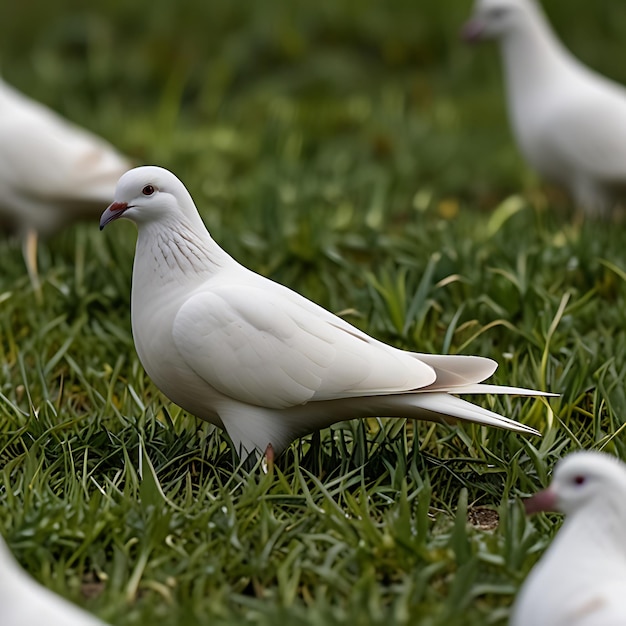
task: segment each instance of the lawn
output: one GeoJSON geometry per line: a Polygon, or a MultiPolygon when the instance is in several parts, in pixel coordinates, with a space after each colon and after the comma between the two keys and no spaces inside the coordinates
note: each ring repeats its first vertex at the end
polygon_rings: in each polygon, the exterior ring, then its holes
{"type": "MultiPolygon", "coordinates": [[[[0,240],[0,528],[18,559],[35,578],[115,625],[336,624],[505,625],[513,595],[560,525],[559,515],[524,518],[521,499],[545,485],[555,461],[570,450],[593,447],[626,458],[622,429],[626,415],[626,272],[623,225],[579,221],[566,197],[533,176],[519,157],[508,130],[496,50],[489,45],[469,50],[456,35],[471,6],[466,0],[360,0],[104,1],[90,6],[74,0],[34,1],[0,8],[0,60],[5,79],[79,123],[103,135],[140,164],[158,164],[173,170],[188,186],[214,238],[241,263],[300,292],[382,340],[410,350],[485,355],[500,363],[492,382],[559,392],[550,400],[497,397],[476,398],[477,402],[541,430],[542,439],[491,429],[375,419],[342,423],[293,444],[271,473],[238,469],[226,436],[167,401],[146,376],[134,350],[130,326],[129,296],[135,228],[120,222],[100,234],[97,215],[40,246],[43,304],[39,306],[29,285],[18,241],[0,240]]],[[[623,44],[626,33],[626,7],[619,1],[552,0],[547,8],[565,42],[587,63],[626,84],[623,44]]]]}

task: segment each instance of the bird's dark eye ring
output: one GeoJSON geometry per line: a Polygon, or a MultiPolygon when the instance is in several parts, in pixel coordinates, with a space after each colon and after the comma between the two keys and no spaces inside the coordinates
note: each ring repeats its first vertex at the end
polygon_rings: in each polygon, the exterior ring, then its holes
{"type": "Polygon", "coordinates": [[[576,485],[581,485],[585,483],[585,477],[581,475],[576,475],[578,476],[575,476],[573,481],[575,484],[576,485]]]}
{"type": "Polygon", "coordinates": [[[143,195],[148,196],[152,195],[155,191],[155,187],[152,185],[147,185],[143,187],[142,191],[143,195]]]}

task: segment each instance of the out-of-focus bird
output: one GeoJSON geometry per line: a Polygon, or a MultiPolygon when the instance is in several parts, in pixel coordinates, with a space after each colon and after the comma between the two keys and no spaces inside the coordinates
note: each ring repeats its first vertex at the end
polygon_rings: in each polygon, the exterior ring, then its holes
{"type": "Polygon", "coordinates": [[[0,625],[8,626],[106,626],[105,623],[49,590],[38,583],[25,572],[16,561],[2,538],[0,536],[0,625]]]}
{"type": "Polygon", "coordinates": [[[626,623],[626,465],[609,455],[596,452],[576,452],[558,462],[550,486],[526,501],[527,512],[556,511],[564,513],[567,517],[551,545],[525,581],[512,610],[510,626],[620,626],[626,623]]]}
{"type": "Polygon", "coordinates": [[[38,290],[39,282],[37,268],[37,240],[39,235],[46,236],[53,234],[75,219],[101,213],[102,206],[111,202],[117,180],[129,167],[128,161],[107,142],[91,133],[70,123],[43,105],[27,97],[0,79],[0,223],[21,236],[25,262],[34,288],[38,290]]]}
{"type": "Polygon", "coordinates": [[[241,266],[212,240],[185,186],[168,170],[152,166],[133,169],[120,178],[113,203],[102,213],[100,228],[123,216],[138,225],[138,236],[132,280],[132,327],[136,348],[144,368],[167,397],[193,414],[226,430],[241,457],[266,450],[269,443],[277,455],[295,438],[345,419],[374,416],[391,416],[430,420],[461,420],[534,434],[534,429],[457,398],[453,394],[491,393],[541,395],[537,392],[517,388],[478,384],[495,371],[496,363],[483,357],[420,354],[403,351],[378,341],[295,292],[241,266]]]}
{"type": "Polygon", "coordinates": [[[464,37],[471,41],[490,38],[499,39],[503,62],[510,122],[520,150],[531,166],[543,176],[565,187],[579,207],[589,215],[607,217],[626,190],[626,89],[583,65],[564,47],[551,28],[539,4],[533,0],[476,0],[472,16],[462,30],[464,37]]]}

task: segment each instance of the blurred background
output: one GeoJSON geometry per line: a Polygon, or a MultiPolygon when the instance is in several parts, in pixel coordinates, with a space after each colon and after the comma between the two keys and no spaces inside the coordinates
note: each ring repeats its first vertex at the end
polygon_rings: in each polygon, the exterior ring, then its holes
{"type": "MultiPolygon", "coordinates": [[[[470,0],[394,0],[384,4],[373,0],[215,1],[186,0],[176,3],[165,0],[84,3],[70,0],[31,0],[20,3],[4,3],[0,11],[0,68],[7,81],[76,122],[101,134],[140,163],[157,163],[173,169],[187,183],[201,206],[223,210],[245,201],[248,187],[271,182],[273,177],[289,180],[306,162],[305,182],[319,176],[342,187],[345,170],[359,171],[354,190],[340,189],[359,203],[372,196],[377,185],[406,185],[418,197],[393,199],[406,205],[449,197],[489,209],[502,196],[534,184],[512,144],[505,115],[497,49],[491,44],[469,47],[460,42],[457,32],[471,10],[470,0]]],[[[586,64],[626,84],[623,43],[626,36],[626,6],[617,0],[550,0],[544,8],[564,43],[586,64]]],[[[306,183],[296,193],[308,193],[306,183]]]]}
{"type": "MultiPolygon", "coordinates": [[[[523,191],[536,205],[545,206],[544,189],[525,165],[514,147],[506,118],[498,51],[492,43],[469,47],[459,40],[458,31],[472,9],[469,0],[414,1],[398,0],[382,4],[373,0],[215,1],[98,2],[89,6],[74,0],[4,3],[0,11],[0,68],[5,80],[77,123],[105,137],[139,164],[158,164],[173,170],[188,186],[215,237],[239,259],[259,269],[281,265],[272,255],[273,241],[301,230],[301,218],[335,222],[332,230],[401,229],[421,211],[452,219],[461,210],[492,210],[503,198],[523,191]]],[[[616,0],[553,0],[544,7],[562,39],[583,62],[626,84],[623,44],[626,34],[626,5],[616,0]]],[[[568,201],[556,192],[549,200],[558,208],[568,201]]],[[[317,253],[315,245],[300,252],[305,256],[317,253]]],[[[315,236],[301,231],[300,240],[315,236]]]]}

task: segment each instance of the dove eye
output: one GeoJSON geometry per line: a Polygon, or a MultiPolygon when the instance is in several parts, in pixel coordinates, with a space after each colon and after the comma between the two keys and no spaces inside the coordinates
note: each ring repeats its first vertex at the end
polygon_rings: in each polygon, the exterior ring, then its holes
{"type": "Polygon", "coordinates": [[[142,191],[143,195],[148,196],[152,195],[155,191],[155,187],[152,185],[147,185],[143,187],[142,191]]]}
{"type": "Polygon", "coordinates": [[[586,480],[586,478],[585,477],[581,475],[578,475],[574,477],[573,481],[575,485],[579,486],[584,484],[586,480]]]}

